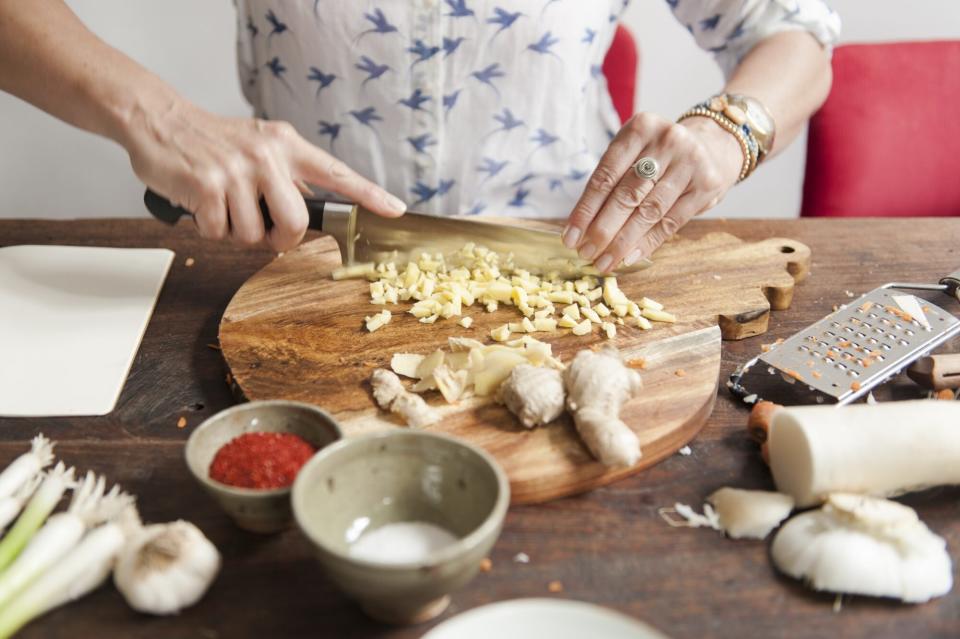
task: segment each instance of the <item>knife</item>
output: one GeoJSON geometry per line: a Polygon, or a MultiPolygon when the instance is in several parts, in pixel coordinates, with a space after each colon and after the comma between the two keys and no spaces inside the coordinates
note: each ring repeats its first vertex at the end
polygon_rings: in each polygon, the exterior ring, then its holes
{"type": "MultiPolygon", "coordinates": [[[[339,246],[343,265],[372,262],[394,262],[401,264],[417,259],[422,253],[450,255],[470,242],[503,255],[512,255],[513,267],[541,275],[554,273],[566,278],[600,274],[589,261],[581,259],[575,250],[564,247],[558,231],[540,230],[460,218],[432,216],[408,212],[398,218],[387,218],[377,215],[358,205],[309,198],[305,199],[309,218],[308,228],[325,232],[332,236],[339,246]]],[[[148,188],[143,201],[153,216],[170,225],[176,224],[181,217],[193,215],[148,188]]],[[[642,260],[632,266],[615,269],[617,273],[633,272],[651,266],[650,260],[642,260]]],[[[261,197],[260,204],[266,230],[273,227],[266,201],[261,197]]]]}

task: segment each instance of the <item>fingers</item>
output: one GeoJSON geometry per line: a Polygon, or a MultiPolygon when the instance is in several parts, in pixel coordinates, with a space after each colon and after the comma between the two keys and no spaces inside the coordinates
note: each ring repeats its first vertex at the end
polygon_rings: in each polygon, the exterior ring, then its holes
{"type": "Polygon", "coordinates": [[[264,176],[261,180],[259,187],[267,203],[274,225],[267,234],[267,241],[275,251],[286,251],[296,246],[302,239],[307,229],[309,218],[305,202],[298,188],[290,178],[275,171],[264,176]]]}
{"type": "MultiPolygon", "coordinates": [[[[688,166],[682,163],[670,167],[663,176],[634,208],[631,212],[624,217],[618,209],[615,214],[602,211],[595,221],[595,225],[604,225],[597,233],[603,243],[603,252],[595,261],[596,267],[603,272],[610,271],[627,258],[634,258],[633,263],[639,259],[634,253],[642,238],[668,214],[690,185],[690,171],[688,166]],[[620,220],[620,226],[615,226],[614,220],[620,220]],[[611,224],[603,224],[606,219],[612,220],[611,224]]],[[[588,234],[593,231],[593,226],[588,234]]]]}
{"type": "Polygon", "coordinates": [[[264,239],[265,231],[262,215],[259,209],[257,194],[253,187],[248,181],[244,180],[233,185],[227,195],[227,202],[231,236],[237,242],[243,245],[250,246],[258,244],[264,239]]]}
{"type": "MultiPolygon", "coordinates": [[[[645,113],[631,119],[620,131],[610,144],[587,183],[577,203],[574,207],[562,236],[564,244],[569,248],[586,247],[585,232],[622,179],[639,156],[639,151],[646,146],[646,142],[651,135],[650,122],[645,113]]],[[[630,198],[630,193],[623,193],[623,197],[630,198]]]]}
{"type": "Polygon", "coordinates": [[[625,258],[624,263],[629,266],[643,258],[649,256],[691,219],[712,205],[707,196],[700,192],[691,191],[682,195],[664,217],[641,236],[632,250],[625,258]]]}
{"type": "Polygon", "coordinates": [[[337,193],[359,204],[373,212],[386,217],[396,217],[406,212],[406,204],[399,199],[357,173],[339,160],[297,136],[297,140],[294,145],[294,162],[297,175],[310,182],[337,193]]]}
{"type": "Polygon", "coordinates": [[[213,240],[221,240],[229,236],[229,224],[227,214],[227,206],[224,196],[220,193],[209,193],[193,207],[188,201],[182,205],[194,213],[194,221],[201,237],[213,240]]]}

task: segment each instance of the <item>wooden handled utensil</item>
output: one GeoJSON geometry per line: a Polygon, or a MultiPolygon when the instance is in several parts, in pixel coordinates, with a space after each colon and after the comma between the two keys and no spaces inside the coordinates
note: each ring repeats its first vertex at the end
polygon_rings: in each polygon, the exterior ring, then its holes
{"type": "Polygon", "coordinates": [[[906,371],[909,378],[919,385],[932,390],[955,389],[960,388],[960,353],[942,354],[923,357],[912,364],[906,371]]]}

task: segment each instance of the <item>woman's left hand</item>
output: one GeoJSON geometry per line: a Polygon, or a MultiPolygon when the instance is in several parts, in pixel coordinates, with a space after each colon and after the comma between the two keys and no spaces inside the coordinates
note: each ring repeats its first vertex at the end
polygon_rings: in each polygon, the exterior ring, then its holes
{"type": "Polygon", "coordinates": [[[621,262],[628,266],[649,255],[694,216],[716,205],[738,178],[743,162],[743,154],[735,137],[706,117],[691,117],[678,124],[651,113],[640,113],[630,119],[611,142],[592,175],[571,214],[563,234],[565,246],[578,249],[582,258],[591,260],[601,272],[613,271],[621,262]],[[632,167],[643,157],[654,158],[660,166],[656,179],[640,177],[632,167]]]}

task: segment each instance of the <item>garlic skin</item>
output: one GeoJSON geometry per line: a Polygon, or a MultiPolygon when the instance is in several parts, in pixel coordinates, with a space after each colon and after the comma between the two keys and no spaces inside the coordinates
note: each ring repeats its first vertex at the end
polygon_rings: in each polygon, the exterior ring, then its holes
{"type": "Polygon", "coordinates": [[[217,548],[190,522],[179,520],[171,523],[150,525],[143,528],[125,545],[118,558],[114,571],[114,583],[130,606],[137,611],[158,615],[174,614],[198,601],[205,593],[217,574],[221,562],[217,548]]]}
{"type": "Polygon", "coordinates": [[[795,578],[805,579],[815,590],[896,598],[906,602],[920,603],[945,594],[952,588],[952,568],[944,539],[931,532],[912,508],[884,499],[845,493],[830,494],[823,508],[799,514],[781,527],[774,539],[771,552],[774,563],[779,570],[795,578]]]}
{"type": "Polygon", "coordinates": [[[794,508],[794,500],[791,496],[769,491],[748,490],[724,487],[711,494],[706,500],[715,507],[720,527],[730,538],[763,539],[787,517],[794,508]]]}

